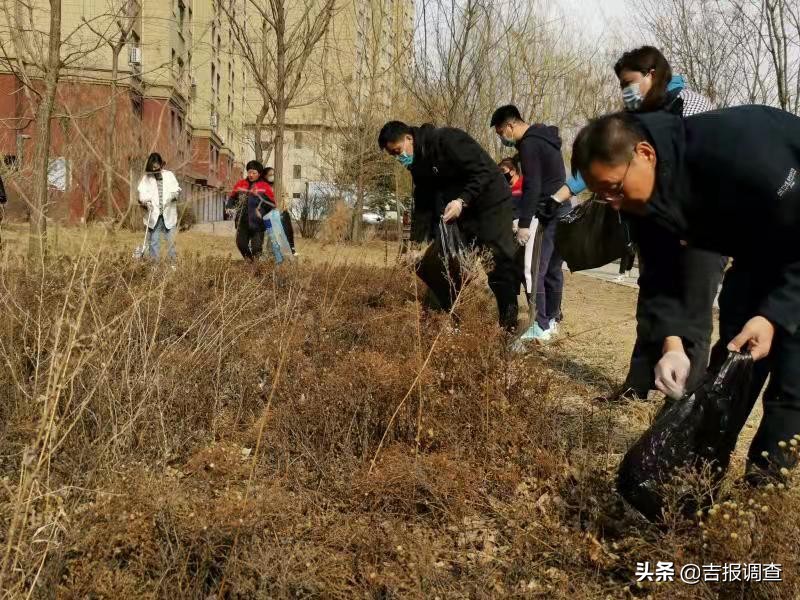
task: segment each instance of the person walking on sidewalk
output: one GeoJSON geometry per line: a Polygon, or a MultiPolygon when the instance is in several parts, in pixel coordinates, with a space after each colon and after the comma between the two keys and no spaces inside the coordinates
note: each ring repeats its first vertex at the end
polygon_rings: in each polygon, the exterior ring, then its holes
{"type": "Polygon", "coordinates": [[[154,152],[149,155],[145,165],[145,172],[138,185],[138,195],[140,207],[147,209],[147,213],[143,221],[148,230],[149,256],[152,260],[159,260],[161,240],[162,236],[167,242],[167,255],[170,262],[174,263],[177,258],[175,239],[178,223],[177,203],[181,190],[180,186],[174,174],[164,168],[166,164],[159,153],[154,152]]]}
{"type": "Polygon", "coordinates": [[[492,116],[490,123],[505,146],[516,148],[519,154],[523,180],[516,237],[518,244],[525,247],[536,232],[537,220],[541,240],[536,281],[535,308],[535,319],[519,340],[547,343],[555,333],[561,318],[561,306],[563,291],[563,260],[555,248],[555,231],[558,218],[564,211],[569,209],[569,204],[559,205],[551,196],[564,184],[566,172],[561,151],[561,141],[557,127],[540,124],[531,125],[524,121],[516,106],[506,105],[497,109],[492,116]]]}
{"type": "Polygon", "coordinates": [[[263,254],[264,235],[266,230],[264,218],[275,206],[274,193],[271,185],[262,179],[264,169],[260,162],[253,160],[246,164],[246,177],[237,182],[227,200],[226,208],[234,212],[234,217],[237,231],[236,240],[237,247],[244,259],[254,261],[263,254]]]}

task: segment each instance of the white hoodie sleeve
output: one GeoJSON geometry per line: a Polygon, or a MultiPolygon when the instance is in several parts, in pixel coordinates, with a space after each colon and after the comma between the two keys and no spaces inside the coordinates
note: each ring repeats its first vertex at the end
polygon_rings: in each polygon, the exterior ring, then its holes
{"type": "Polygon", "coordinates": [[[137,188],[138,194],[138,200],[140,204],[145,205],[150,204],[151,200],[149,197],[149,191],[146,178],[148,177],[146,175],[141,178],[137,188]]]}

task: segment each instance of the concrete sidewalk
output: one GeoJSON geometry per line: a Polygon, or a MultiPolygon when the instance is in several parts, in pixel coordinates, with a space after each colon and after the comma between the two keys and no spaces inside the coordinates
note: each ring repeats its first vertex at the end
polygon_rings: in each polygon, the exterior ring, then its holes
{"type": "MultiPolygon", "coordinates": [[[[632,288],[638,288],[638,282],[639,273],[638,268],[634,268],[626,275],[619,275],[619,264],[612,263],[599,268],[585,271],[579,271],[576,274],[585,276],[632,288]]],[[[718,310],[718,306],[719,290],[714,301],[713,307],[718,310]]],[[[568,270],[565,263],[564,270],[568,270]]]]}
{"type": "MultiPolygon", "coordinates": [[[[599,279],[620,285],[636,288],[639,287],[637,283],[639,275],[638,268],[633,268],[627,275],[619,275],[619,264],[613,263],[607,265],[591,270],[577,272],[577,274],[599,279]]],[[[568,271],[566,264],[563,269],[568,271]]]]}

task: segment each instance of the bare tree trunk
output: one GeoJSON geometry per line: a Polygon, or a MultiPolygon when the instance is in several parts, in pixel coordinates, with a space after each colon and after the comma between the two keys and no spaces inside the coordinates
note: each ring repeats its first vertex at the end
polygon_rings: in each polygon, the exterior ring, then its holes
{"type": "MultiPolygon", "coordinates": [[[[285,187],[284,182],[284,141],[286,122],[287,101],[285,85],[278,85],[275,98],[276,133],[273,141],[275,152],[275,184],[274,189],[276,206],[282,207],[285,187]]],[[[276,54],[276,77],[278,81],[286,81],[287,74],[286,57],[287,49],[285,35],[285,11],[281,9],[278,13],[275,22],[276,54]]]]}
{"type": "MultiPolygon", "coordinates": [[[[351,241],[355,243],[361,243],[364,200],[365,194],[363,176],[363,162],[360,158],[357,165],[359,171],[356,178],[356,199],[352,218],[351,237],[351,241]]],[[[359,148],[359,153],[361,153],[359,148]]]]}
{"type": "Polygon", "coordinates": [[[106,139],[107,162],[105,169],[106,205],[106,217],[114,219],[117,215],[116,205],[114,199],[114,175],[116,150],[114,141],[116,120],[117,116],[117,99],[118,87],[117,82],[119,66],[119,54],[121,50],[121,46],[115,46],[112,50],[112,66],[110,96],[111,101],[110,108],[109,123],[107,124],[106,139]]]}
{"type": "Polygon", "coordinates": [[[266,102],[263,102],[255,121],[254,144],[255,159],[260,162],[264,160],[263,128],[263,124],[267,114],[268,106],[266,102]]]}
{"type": "Polygon", "coordinates": [[[276,104],[276,114],[277,118],[276,127],[276,134],[274,139],[275,161],[274,167],[275,171],[275,185],[274,190],[276,205],[279,209],[283,206],[284,188],[285,190],[284,181],[284,138],[286,122],[286,108],[282,96],[276,104]]]}
{"type": "Polygon", "coordinates": [[[54,108],[60,67],[61,23],[61,0],[50,0],[50,17],[48,55],[45,77],[45,90],[37,113],[36,126],[37,143],[35,148],[33,178],[33,203],[30,220],[29,257],[44,266],[47,228],[46,216],[48,200],[48,183],[49,155],[51,136],[51,119],[54,108]]]}

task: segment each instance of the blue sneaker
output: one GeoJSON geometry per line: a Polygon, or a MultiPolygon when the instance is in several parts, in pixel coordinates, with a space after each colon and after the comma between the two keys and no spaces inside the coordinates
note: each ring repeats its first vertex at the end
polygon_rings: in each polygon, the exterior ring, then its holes
{"type": "Polygon", "coordinates": [[[534,341],[538,343],[545,344],[551,340],[552,334],[551,329],[543,330],[538,323],[534,322],[520,338],[521,341],[534,341]]]}

